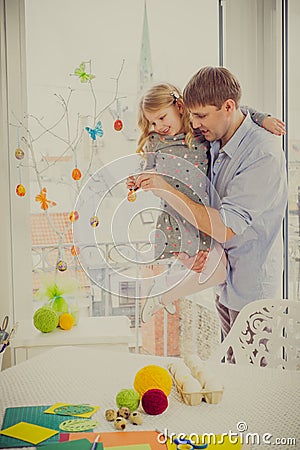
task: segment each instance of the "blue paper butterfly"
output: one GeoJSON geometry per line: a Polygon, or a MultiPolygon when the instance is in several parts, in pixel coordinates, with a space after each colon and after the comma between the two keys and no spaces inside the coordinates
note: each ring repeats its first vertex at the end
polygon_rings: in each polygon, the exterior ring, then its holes
{"type": "Polygon", "coordinates": [[[96,139],[97,136],[102,137],[104,133],[103,130],[101,121],[98,121],[95,127],[96,128],[85,127],[85,128],[90,135],[93,140],[97,140],[96,139]]]}

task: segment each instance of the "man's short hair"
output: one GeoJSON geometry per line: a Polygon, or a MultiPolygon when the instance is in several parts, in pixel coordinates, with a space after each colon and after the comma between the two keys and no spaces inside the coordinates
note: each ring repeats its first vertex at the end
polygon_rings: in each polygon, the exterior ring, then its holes
{"type": "Polygon", "coordinates": [[[242,93],[240,84],[236,77],[227,69],[223,67],[211,67],[207,66],[200,69],[191,79],[187,84],[183,92],[183,98],[185,105],[189,108],[200,106],[213,105],[219,108],[223,105],[226,100],[231,99],[235,101],[237,109],[239,105],[242,93]]]}

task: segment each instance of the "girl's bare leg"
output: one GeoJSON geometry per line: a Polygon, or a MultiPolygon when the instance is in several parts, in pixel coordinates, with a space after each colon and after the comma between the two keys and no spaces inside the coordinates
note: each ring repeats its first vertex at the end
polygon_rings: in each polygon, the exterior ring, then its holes
{"type": "Polygon", "coordinates": [[[181,274],[181,278],[178,274],[171,276],[173,275],[167,275],[167,284],[172,287],[162,295],[161,302],[163,305],[167,305],[175,300],[195,293],[217,285],[223,283],[226,279],[226,257],[222,248],[219,244],[215,244],[214,248],[210,252],[204,270],[200,274],[195,272],[191,271],[185,276],[181,274]]]}

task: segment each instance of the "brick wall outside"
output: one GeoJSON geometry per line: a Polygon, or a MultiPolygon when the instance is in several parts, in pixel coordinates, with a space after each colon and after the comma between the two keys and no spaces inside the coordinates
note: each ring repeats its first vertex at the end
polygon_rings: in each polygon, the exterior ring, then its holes
{"type": "MultiPolygon", "coordinates": [[[[154,315],[152,319],[147,324],[142,323],[141,325],[143,353],[149,353],[154,355],[163,356],[164,354],[164,312],[160,311],[154,315]]],[[[168,314],[167,327],[168,342],[167,349],[168,356],[179,356],[179,318],[178,301],[175,302],[177,309],[176,314],[172,315],[168,314]]]]}
{"type": "Polygon", "coordinates": [[[188,300],[182,300],[180,304],[180,355],[182,356],[187,353],[194,353],[201,357],[201,359],[205,360],[209,358],[220,341],[220,328],[218,316],[215,312],[201,305],[192,302],[188,300]]]}
{"type": "MultiPolygon", "coordinates": [[[[220,330],[218,318],[216,313],[200,305],[194,303],[189,300],[176,301],[177,311],[175,315],[167,315],[168,330],[168,335],[167,356],[182,356],[187,353],[197,353],[203,360],[208,359],[218,344],[220,339],[220,330]]],[[[164,313],[161,311],[154,315],[150,322],[141,325],[142,343],[142,352],[162,356],[164,355],[164,335],[163,331],[164,327],[164,313]]]]}

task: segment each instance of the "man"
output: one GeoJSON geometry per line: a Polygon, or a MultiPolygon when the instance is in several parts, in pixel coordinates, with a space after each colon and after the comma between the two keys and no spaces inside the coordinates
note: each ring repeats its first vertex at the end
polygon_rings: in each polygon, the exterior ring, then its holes
{"type": "MultiPolygon", "coordinates": [[[[210,153],[211,158],[209,176],[211,184],[208,188],[210,199],[210,208],[200,205],[173,188],[161,177],[155,174],[143,174],[138,179],[138,184],[144,189],[150,189],[166,201],[190,222],[222,244],[227,258],[227,281],[217,288],[216,304],[220,319],[223,337],[227,335],[241,309],[248,303],[257,299],[281,297],[282,269],[283,252],[282,243],[282,224],[287,201],[287,187],[286,170],[284,154],[274,136],[262,128],[255,125],[249,115],[245,117],[240,109],[241,88],[237,78],[224,67],[204,67],[195,74],[184,89],[184,102],[191,114],[193,128],[198,128],[211,144],[210,153]]],[[[203,269],[204,254],[199,253],[192,267],[197,273],[203,269]]],[[[186,259],[185,264],[191,263],[186,259]]]]}

